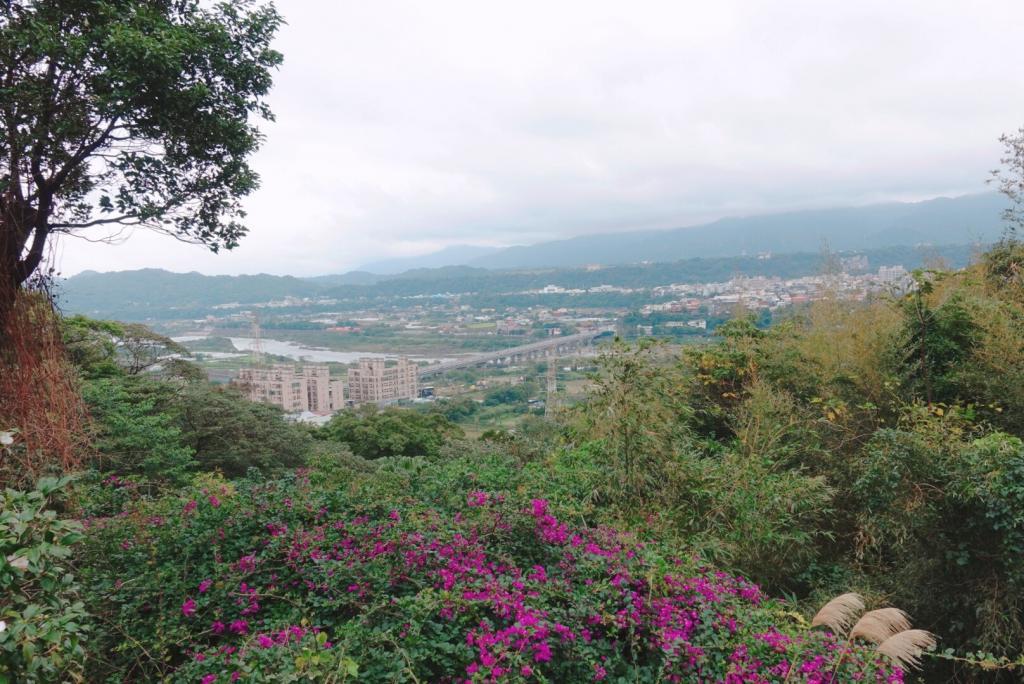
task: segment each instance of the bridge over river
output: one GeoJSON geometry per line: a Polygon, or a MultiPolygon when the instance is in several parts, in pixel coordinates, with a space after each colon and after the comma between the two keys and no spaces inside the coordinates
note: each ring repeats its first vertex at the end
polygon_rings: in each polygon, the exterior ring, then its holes
{"type": "Polygon", "coordinates": [[[595,340],[615,332],[612,326],[566,336],[553,337],[537,342],[496,351],[478,354],[463,358],[420,367],[418,375],[421,379],[458,369],[467,368],[493,363],[514,363],[519,361],[550,356],[561,356],[591,346],[595,340]]]}

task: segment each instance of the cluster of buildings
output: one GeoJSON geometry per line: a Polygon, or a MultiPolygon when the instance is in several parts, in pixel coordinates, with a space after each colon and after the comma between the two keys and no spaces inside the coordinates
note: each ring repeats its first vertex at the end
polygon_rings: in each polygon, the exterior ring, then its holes
{"type": "Polygon", "coordinates": [[[241,369],[234,383],[243,389],[250,400],[276,405],[289,414],[311,414],[315,416],[327,416],[347,406],[365,403],[385,404],[407,399],[417,399],[419,390],[417,365],[406,358],[391,362],[383,358],[362,358],[357,365],[347,370],[347,391],[342,379],[331,379],[328,365],[277,364],[269,367],[251,367],[241,369]]]}
{"type": "Polygon", "coordinates": [[[657,312],[692,313],[703,311],[711,315],[728,313],[739,305],[751,310],[766,309],[774,310],[782,307],[802,304],[832,295],[845,299],[862,300],[872,294],[907,288],[911,281],[909,273],[901,265],[880,267],[876,273],[857,274],[843,273],[788,279],[776,277],[737,277],[724,282],[693,284],[675,284],[653,288],[652,295],[656,297],[675,297],[672,301],[644,305],[640,312],[646,315],[657,312]]]}
{"type": "Polygon", "coordinates": [[[331,380],[328,366],[322,365],[289,365],[285,364],[262,368],[242,368],[235,383],[246,391],[250,400],[276,405],[289,413],[330,413],[344,407],[344,392],[341,380],[331,380]]]}
{"type": "Polygon", "coordinates": [[[539,289],[522,291],[514,294],[575,294],[598,293],[622,293],[626,294],[643,291],[643,289],[631,288],[603,284],[587,288],[566,288],[555,285],[548,285],[539,289]]]}

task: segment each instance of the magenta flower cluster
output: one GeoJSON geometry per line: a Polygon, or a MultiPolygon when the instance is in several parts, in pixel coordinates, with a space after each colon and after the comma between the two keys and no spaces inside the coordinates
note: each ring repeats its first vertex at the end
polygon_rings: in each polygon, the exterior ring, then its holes
{"type": "MultiPolygon", "coordinates": [[[[378,640],[400,649],[423,629],[403,612],[400,601],[424,601],[436,633],[454,635],[446,647],[430,642],[452,663],[447,671],[438,671],[439,655],[422,664],[421,680],[474,683],[529,679],[599,681],[649,670],[661,681],[771,682],[901,681],[903,673],[826,634],[784,632],[757,610],[767,601],[756,585],[725,573],[700,569],[680,560],[667,561],[646,543],[612,529],[575,529],[557,517],[546,499],[534,499],[524,507],[511,506],[502,495],[476,490],[465,495],[465,508],[450,518],[432,509],[389,507],[375,514],[332,520],[327,508],[308,506],[308,524],[295,520],[299,502],[286,499],[281,509],[259,510],[261,535],[249,552],[219,561],[220,577],[198,579],[180,607],[183,619],[196,626],[193,667],[222,673],[242,671],[248,659],[277,650],[304,647],[323,630],[335,638],[340,624],[372,614],[389,632],[378,640]],[[279,622],[281,609],[296,606],[311,617],[309,626],[279,622]]],[[[322,634],[316,648],[333,649],[322,634]]],[[[183,520],[195,512],[183,509],[183,520]]]]}

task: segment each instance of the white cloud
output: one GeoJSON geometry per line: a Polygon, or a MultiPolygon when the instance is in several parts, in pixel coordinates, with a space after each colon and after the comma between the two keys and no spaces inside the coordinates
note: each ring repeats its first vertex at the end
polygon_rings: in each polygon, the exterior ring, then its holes
{"type": "Polygon", "coordinates": [[[123,246],[111,247],[64,240],[58,262],[64,272],[150,266],[215,273],[262,272],[310,274],[344,270],[379,257],[424,252],[454,243],[512,244],[600,231],[683,225],[721,215],[979,191],[999,156],[998,135],[1024,124],[1024,83],[1017,63],[1024,4],[1017,1],[867,0],[856,4],[831,0],[607,2],[593,0],[549,2],[279,0],[288,22],[277,45],[287,57],[270,100],[279,120],[266,128],[268,142],[255,159],[264,187],[248,201],[251,233],[233,253],[216,255],[157,236],[138,233],[123,246]]]}

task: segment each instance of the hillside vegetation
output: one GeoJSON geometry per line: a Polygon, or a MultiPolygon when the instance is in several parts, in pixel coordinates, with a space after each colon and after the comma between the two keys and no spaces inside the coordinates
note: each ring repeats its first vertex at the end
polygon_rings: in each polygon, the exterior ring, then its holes
{"type": "MultiPolygon", "coordinates": [[[[653,301],[650,294],[597,293],[585,295],[536,295],[514,294],[551,285],[578,290],[606,285],[628,288],[650,288],[675,283],[723,282],[737,276],[761,276],[791,278],[820,274],[824,264],[821,251],[806,251],[808,246],[819,247],[817,243],[805,243],[800,250],[763,259],[755,255],[712,258],[689,258],[676,261],[613,266],[592,270],[584,268],[548,268],[528,270],[493,270],[463,266],[411,270],[398,275],[382,276],[360,273],[304,279],[263,274],[243,276],[208,276],[196,273],[173,273],[157,269],[102,273],[86,272],[63,281],[58,288],[58,304],[64,312],[131,321],[163,321],[196,317],[217,311],[212,307],[235,304],[241,306],[266,303],[288,297],[333,300],[326,304],[298,303],[280,311],[315,310],[361,310],[371,305],[405,308],[421,302],[411,298],[442,293],[455,294],[474,307],[499,306],[638,306],[653,301]]],[[[901,264],[912,269],[938,260],[956,268],[965,266],[979,248],[969,243],[949,245],[894,246],[862,251],[874,270],[879,265],[901,264]]]]}
{"type": "MultiPolygon", "coordinates": [[[[141,327],[74,317],[60,323],[80,390],[93,417],[84,471],[53,473],[28,494],[8,489],[0,522],[0,583],[11,600],[0,617],[0,675],[12,681],[577,681],[795,681],[1012,680],[1021,666],[1024,620],[1024,246],[1007,238],[964,271],[918,271],[916,288],[900,298],[858,304],[828,300],[763,330],[742,317],[723,325],[713,343],[679,348],[653,343],[608,348],[587,399],[551,419],[533,417],[514,432],[491,431],[472,441],[445,416],[451,407],[348,411],[318,430],[287,423],[277,411],[209,385],[189,363],[160,361],[174,343],[141,327]]],[[[1,434],[4,463],[48,461],[18,430],[1,434]]],[[[16,468],[3,470],[9,486],[31,487],[16,468]]]]}

